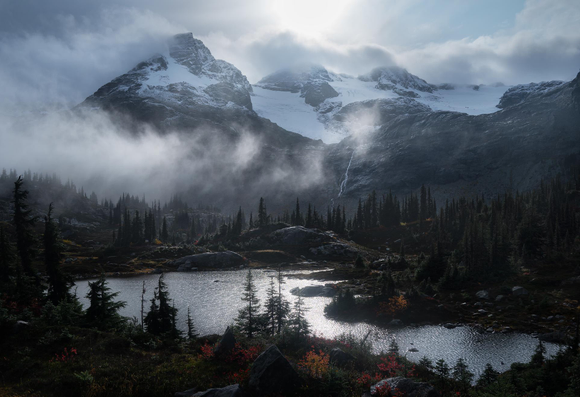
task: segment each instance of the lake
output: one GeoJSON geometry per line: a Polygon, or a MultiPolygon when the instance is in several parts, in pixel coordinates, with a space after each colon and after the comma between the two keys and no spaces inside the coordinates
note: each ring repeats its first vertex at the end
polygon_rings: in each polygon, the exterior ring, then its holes
{"type": "MultiPolygon", "coordinates": [[[[480,333],[471,327],[465,326],[450,329],[437,325],[385,329],[366,323],[350,323],[333,320],[324,316],[324,307],[332,298],[314,297],[304,299],[305,306],[309,308],[306,317],[316,335],[331,338],[344,333],[351,333],[361,338],[371,331],[370,339],[375,353],[388,350],[391,341],[395,339],[401,352],[414,362],[425,356],[434,361],[444,358],[451,367],[460,358],[464,359],[472,371],[479,375],[487,363],[491,363],[497,371],[506,371],[513,362],[529,362],[538,341],[530,335],[515,333],[502,334],[480,333]],[[413,347],[419,352],[407,352],[413,347]]],[[[164,274],[170,296],[178,310],[178,327],[185,331],[188,306],[199,335],[222,334],[233,322],[244,303],[241,298],[247,270],[223,271],[175,272],[164,274]]],[[[119,292],[117,299],[128,303],[120,312],[124,316],[140,318],[142,282],[146,285],[146,297],[145,310],[147,310],[160,275],[142,275],[126,278],[108,278],[108,284],[112,291],[119,292]]],[[[252,270],[260,301],[264,303],[271,277],[277,276],[276,271],[261,269],[252,270]]],[[[292,304],[297,298],[288,292],[295,287],[325,284],[321,281],[284,277],[285,283],[282,287],[283,294],[292,304]]],[[[88,281],[77,281],[77,294],[86,308],[89,302],[85,297],[88,290],[88,281]]],[[[557,344],[544,343],[549,354],[555,354],[559,348],[557,344]]],[[[285,271],[284,274],[308,273],[306,271],[285,271]]]]}

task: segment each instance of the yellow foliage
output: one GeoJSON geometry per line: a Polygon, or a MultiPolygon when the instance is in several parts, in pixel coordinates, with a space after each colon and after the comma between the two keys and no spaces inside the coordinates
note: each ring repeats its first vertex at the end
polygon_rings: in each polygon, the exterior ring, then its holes
{"type": "Polygon", "coordinates": [[[379,313],[394,316],[399,313],[407,309],[410,303],[405,299],[403,295],[399,296],[390,298],[388,302],[381,302],[379,305],[379,313]]]}
{"type": "Polygon", "coordinates": [[[328,373],[329,367],[329,355],[320,350],[318,354],[313,350],[306,354],[302,360],[298,364],[298,366],[307,372],[310,376],[318,378],[322,378],[328,373]]]}

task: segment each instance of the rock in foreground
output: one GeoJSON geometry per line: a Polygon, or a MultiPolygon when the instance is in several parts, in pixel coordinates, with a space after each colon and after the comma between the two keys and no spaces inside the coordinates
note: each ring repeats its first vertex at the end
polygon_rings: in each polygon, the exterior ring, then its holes
{"type": "Polygon", "coordinates": [[[257,395],[286,395],[292,395],[299,385],[300,381],[298,375],[287,359],[283,355],[274,344],[260,355],[252,365],[249,381],[249,386],[255,391],[257,395]]]}

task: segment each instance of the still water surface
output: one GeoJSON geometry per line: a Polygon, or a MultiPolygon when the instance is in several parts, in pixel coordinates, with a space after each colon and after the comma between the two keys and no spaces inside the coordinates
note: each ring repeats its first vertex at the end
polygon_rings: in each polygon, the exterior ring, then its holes
{"type": "MultiPolygon", "coordinates": [[[[309,308],[306,317],[316,335],[331,338],[344,333],[351,333],[362,339],[370,330],[374,353],[388,350],[391,341],[395,339],[400,349],[410,359],[417,362],[423,355],[435,361],[443,357],[451,366],[460,358],[464,359],[472,371],[479,375],[487,362],[491,363],[497,371],[506,371],[512,362],[528,362],[538,342],[531,336],[517,333],[505,334],[480,333],[468,326],[449,329],[436,325],[403,328],[386,330],[366,323],[350,323],[331,320],[324,316],[324,307],[332,298],[314,297],[304,299],[305,305],[309,308]],[[407,352],[413,347],[419,352],[407,352]]],[[[196,328],[201,335],[220,334],[231,324],[244,304],[241,299],[246,270],[205,272],[167,273],[164,279],[168,287],[170,295],[178,309],[178,327],[186,331],[187,306],[189,306],[196,328]]],[[[146,287],[146,312],[160,275],[144,275],[127,278],[108,278],[108,284],[112,291],[119,292],[117,299],[128,303],[121,311],[121,315],[140,318],[142,282],[146,287]]],[[[252,271],[260,300],[264,303],[271,276],[277,276],[275,271],[257,269],[252,271]]],[[[283,294],[292,304],[296,299],[289,291],[296,287],[325,284],[324,282],[286,277],[282,288],[283,294]]],[[[79,281],[77,293],[85,307],[89,304],[85,296],[88,290],[88,281],[79,281]]],[[[558,345],[545,343],[548,353],[553,354],[559,350],[558,345]]],[[[303,271],[288,271],[283,274],[306,273],[303,271]]]]}

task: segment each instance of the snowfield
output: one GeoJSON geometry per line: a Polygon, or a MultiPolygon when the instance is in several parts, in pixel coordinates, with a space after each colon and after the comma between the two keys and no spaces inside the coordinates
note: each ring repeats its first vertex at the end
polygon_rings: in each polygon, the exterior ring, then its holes
{"type": "MultiPolygon", "coordinates": [[[[344,130],[338,131],[330,129],[325,123],[331,115],[342,107],[355,102],[377,99],[393,99],[401,96],[392,90],[382,90],[376,88],[377,83],[373,81],[363,81],[357,78],[333,75],[334,81],[327,82],[339,93],[338,97],[327,99],[318,109],[305,103],[304,98],[298,93],[265,89],[254,85],[252,99],[253,109],[262,117],[267,118],[287,130],[299,133],[312,139],[320,139],[326,143],[334,143],[340,141],[349,132],[344,130]],[[332,108],[333,104],[335,110],[326,115],[320,114],[317,110],[332,108]]],[[[501,110],[496,107],[502,95],[511,87],[507,86],[493,86],[481,85],[477,91],[471,86],[456,85],[452,90],[436,90],[432,93],[424,92],[412,89],[404,89],[414,93],[419,96],[415,100],[430,107],[433,111],[449,111],[465,113],[475,115],[493,113],[501,110]]]]}

